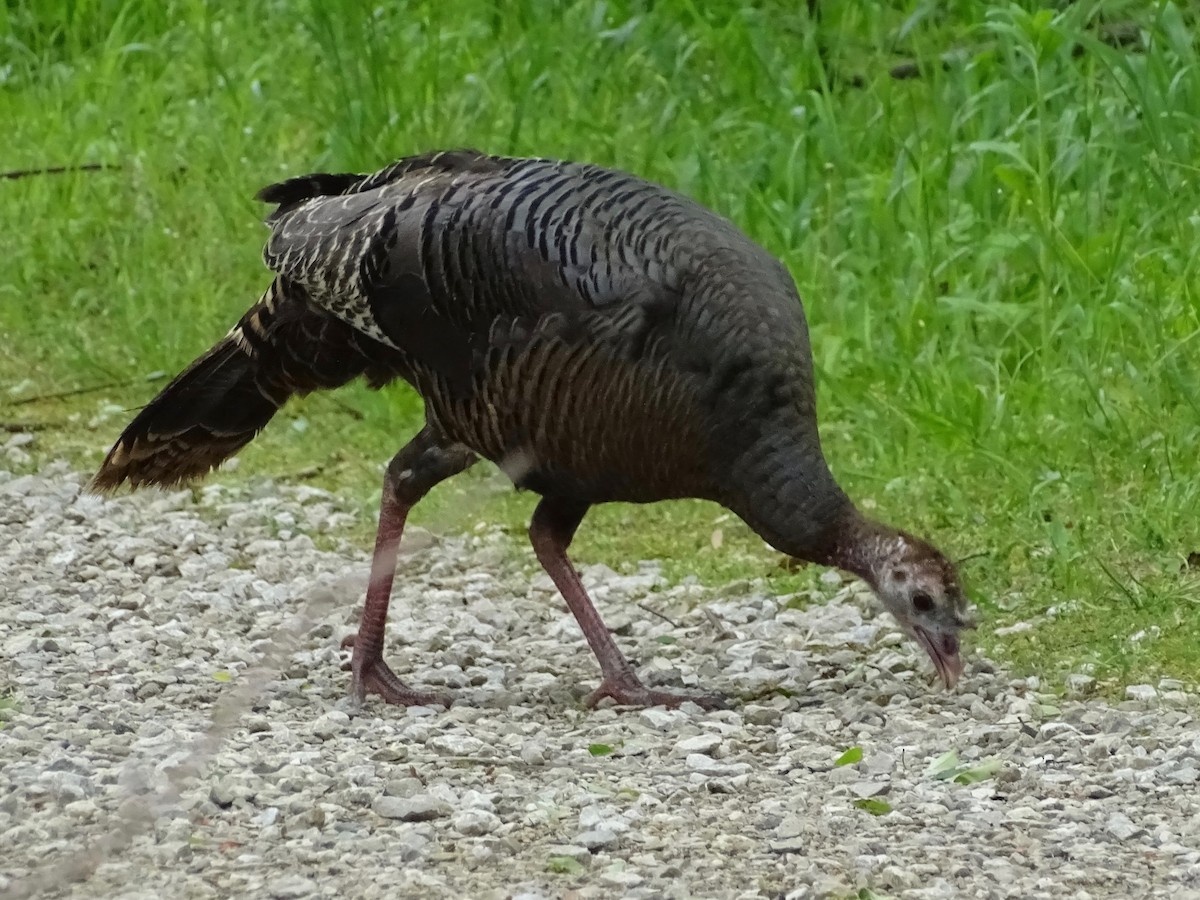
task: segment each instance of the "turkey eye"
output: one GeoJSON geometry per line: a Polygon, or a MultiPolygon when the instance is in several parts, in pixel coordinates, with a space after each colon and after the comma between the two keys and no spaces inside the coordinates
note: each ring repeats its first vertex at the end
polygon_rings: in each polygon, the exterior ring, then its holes
{"type": "Polygon", "coordinates": [[[915,610],[920,613],[926,613],[932,610],[934,606],[933,600],[927,593],[919,592],[914,595],[912,599],[912,603],[915,610]]]}

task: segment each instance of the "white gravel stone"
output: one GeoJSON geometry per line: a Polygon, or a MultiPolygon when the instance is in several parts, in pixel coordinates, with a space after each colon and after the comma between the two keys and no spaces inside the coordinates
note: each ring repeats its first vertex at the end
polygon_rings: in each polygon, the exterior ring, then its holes
{"type": "Polygon", "coordinates": [[[1168,771],[1165,777],[1166,781],[1176,784],[1192,784],[1200,780],[1200,771],[1193,765],[1186,765],[1179,768],[1168,771]]]}
{"type": "Polygon", "coordinates": [[[639,714],[641,721],[656,729],[667,730],[675,728],[682,722],[687,720],[687,714],[677,710],[670,710],[659,707],[643,709],[639,714]]]}
{"type": "Polygon", "coordinates": [[[277,900],[296,900],[313,896],[316,894],[318,887],[317,882],[301,875],[291,874],[279,877],[269,883],[267,887],[267,893],[277,900]]]}
{"type": "Polygon", "coordinates": [[[501,821],[497,816],[485,810],[479,809],[466,809],[455,814],[451,821],[452,827],[461,834],[469,836],[476,836],[489,834],[501,826],[501,821]]]}
{"type": "Polygon", "coordinates": [[[1067,674],[1066,681],[1067,688],[1071,693],[1078,694],[1086,694],[1093,690],[1095,686],[1095,678],[1085,674],[1075,673],[1067,674]]]}
{"type": "Polygon", "coordinates": [[[407,821],[425,821],[450,815],[453,807],[443,799],[426,795],[419,795],[409,798],[403,798],[388,796],[379,797],[371,807],[377,814],[386,818],[407,821]]]}
{"type": "Polygon", "coordinates": [[[596,666],[577,627],[523,545],[482,529],[461,537],[406,533],[391,610],[386,655],[401,678],[454,693],[455,706],[399,709],[370,698],[360,709],[349,703],[340,639],[354,630],[366,583],[367,550],[342,538],[355,515],[328,492],[261,483],[237,492],[214,479],[202,489],[104,499],[78,496],[84,477],[54,463],[31,475],[0,474],[0,699],[0,804],[0,894],[7,898],[320,897],[711,897],[715,900],[786,897],[1083,898],[1126,896],[1133,876],[1139,896],[1192,897],[1200,870],[1200,734],[1193,686],[1174,680],[1133,687],[1116,709],[1093,696],[1095,683],[1067,679],[1067,698],[1051,696],[1047,680],[1012,678],[975,653],[956,692],[933,688],[928,662],[879,610],[863,586],[831,572],[800,610],[751,581],[711,591],[693,583],[670,586],[656,564],[590,566],[584,573],[620,643],[655,686],[710,688],[733,696],[733,710],[583,710],[577,701],[598,684],[596,666]],[[960,774],[999,762],[995,775],[973,785],[931,775],[927,766],[953,749],[960,774]],[[835,768],[834,761],[853,745],[862,748],[861,762],[835,768]],[[873,816],[870,802],[885,801],[891,812],[873,816]]]}
{"type": "Polygon", "coordinates": [[[867,773],[874,775],[886,775],[891,773],[894,769],[896,765],[896,759],[892,754],[881,751],[873,753],[864,760],[864,768],[867,773]]]}
{"type": "Polygon", "coordinates": [[[749,705],[742,712],[746,724],[769,726],[777,725],[781,720],[783,713],[781,709],[771,706],[749,705]]]}
{"type": "Polygon", "coordinates": [[[702,734],[676,741],[675,749],[679,755],[700,754],[709,755],[721,745],[722,739],[718,734],[702,734]]]}
{"type": "Polygon", "coordinates": [[[601,829],[594,829],[581,832],[575,836],[575,842],[594,852],[609,847],[618,842],[618,835],[612,831],[601,829]]]}
{"type": "Polygon", "coordinates": [[[583,865],[590,864],[592,857],[591,851],[584,846],[573,844],[551,844],[546,849],[547,856],[553,858],[567,858],[583,865]]]}
{"type": "Polygon", "coordinates": [[[1141,833],[1142,829],[1137,826],[1124,813],[1116,812],[1109,816],[1105,824],[1105,830],[1114,837],[1121,841],[1125,841],[1141,833]]]}
{"type": "Polygon", "coordinates": [[[349,724],[350,718],[346,713],[339,710],[334,710],[320,716],[314,720],[311,729],[313,734],[324,739],[330,739],[343,732],[349,724]]]}
{"type": "Polygon", "coordinates": [[[434,738],[427,743],[429,747],[446,755],[465,756],[472,756],[477,755],[484,751],[486,746],[483,741],[468,735],[448,734],[434,738]]]}

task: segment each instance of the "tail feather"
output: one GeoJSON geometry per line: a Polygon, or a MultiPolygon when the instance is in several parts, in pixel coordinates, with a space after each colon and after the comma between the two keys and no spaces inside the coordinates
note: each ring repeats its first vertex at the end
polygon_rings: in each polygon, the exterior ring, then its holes
{"type": "Polygon", "coordinates": [[[256,199],[265,203],[278,204],[281,211],[285,211],[309,199],[320,196],[339,195],[349,192],[367,176],[362,174],[342,173],[314,173],[288,179],[262,188],[256,195],[256,199]]]}
{"type": "Polygon", "coordinates": [[[203,475],[237,452],[265,425],[280,406],[257,389],[254,377],[254,361],[232,337],[227,337],[194,362],[138,414],[111,449],[89,487],[96,492],[111,491],[127,480],[134,487],[145,484],[174,485],[203,475]]]}
{"type": "Polygon", "coordinates": [[[114,445],[88,487],[95,492],[111,492],[122,484],[172,486],[204,476],[251,441],[291,395],[340,386],[362,375],[376,388],[404,374],[396,352],[307,304],[299,290],[278,278],[260,301],[247,312],[227,336],[183,371],[133,419],[114,445]]]}
{"type": "Polygon", "coordinates": [[[424,170],[445,171],[487,170],[499,167],[502,162],[479,151],[465,148],[460,150],[442,151],[403,158],[375,173],[315,173],[298,176],[263,187],[256,195],[257,200],[279,206],[267,218],[270,223],[299,204],[316,197],[340,195],[372,190],[399,179],[411,173],[424,170]]]}

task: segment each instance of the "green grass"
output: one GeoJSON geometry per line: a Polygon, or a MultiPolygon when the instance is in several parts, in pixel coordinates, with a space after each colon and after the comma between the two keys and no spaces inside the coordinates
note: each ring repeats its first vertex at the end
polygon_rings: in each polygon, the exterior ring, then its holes
{"type": "MultiPolygon", "coordinates": [[[[1194,15],[1186,5],[1079,1],[1057,11],[979,2],[826,4],[817,24],[799,2],[512,2],[498,12],[492,3],[250,2],[241,10],[197,0],[11,0],[0,12],[0,113],[7,169],[102,161],[117,169],[0,181],[0,228],[7,249],[0,275],[0,422],[42,421],[41,449],[93,466],[123,423],[119,417],[88,427],[102,403],[142,404],[155,388],[147,383],[16,405],[20,399],[177,370],[221,335],[265,286],[256,188],[283,175],[318,169],[371,169],[410,151],[462,145],[615,164],[681,189],[729,216],[789,265],[807,302],[818,372],[823,436],[834,472],[876,515],[927,535],[961,557],[987,624],[979,640],[1017,669],[1047,676],[1088,664],[1110,684],[1167,674],[1193,681],[1200,666],[1200,574],[1184,562],[1200,545],[1200,304],[1196,298],[1200,154],[1200,72],[1194,15]],[[1097,24],[1135,22],[1141,46],[1117,49],[1098,39],[1097,24]],[[916,58],[921,78],[891,79],[889,66],[916,58]],[[1036,629],[999,638],[989,628],[1027,618],[1036,629]]],[[[355,388],[291,406],[243,456],[240,473],[316,479],[371,506],[382,462],[417,428],[420,403],[404,388],[377,395],[355,388]]],[[[813,572],[790,573],[745,529],[709,504],[597,509],[579,535],[579,560],[664,559],[674,576],[696,572],[709,584],[762,576],[779,592],[811,583],[813,572]],[[726,541],[714,551],[709,536],[719,525],[726,541]]],[[[500,520],[517,534],[532,505],[480,472],[440,488],[422,515],[447,529],[500,520]]]]}

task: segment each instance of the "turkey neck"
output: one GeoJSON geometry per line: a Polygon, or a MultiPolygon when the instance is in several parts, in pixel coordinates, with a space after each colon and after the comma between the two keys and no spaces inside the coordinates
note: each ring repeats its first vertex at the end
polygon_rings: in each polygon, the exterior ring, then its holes
{"type": "Polygon", "coordinates": [[[825,461],[811,424],[805,426],[805,416],[780,416],[774,427],[739,455],[724,503],[775,549],[790,556],[822,565],[832,566],[861,577],[873,586],[876,582],[875,567],[899,534],[895,529],[863,516],[836,482],[825,461]]]}

